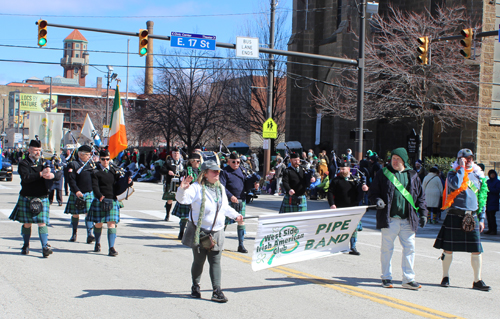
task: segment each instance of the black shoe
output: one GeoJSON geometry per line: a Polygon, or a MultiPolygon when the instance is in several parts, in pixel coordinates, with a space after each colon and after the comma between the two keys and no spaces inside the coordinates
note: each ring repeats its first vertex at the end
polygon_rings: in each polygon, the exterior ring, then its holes
{"type": "Polygon", "coordinates": [[[111,256],[117,256],[118,254],[118,252],[113,248],[115,247],[111,247],[109,250],[109,251],[108,255],[111,256]]]}
{"type": "Polygon", "coordinates": [[[93,241],[94,243],[95,237],[91,235],[89,236],[87,236],[87,244],[91,244],[93,241]]]}
{"type": "Polygon", "coordinates": [[[391,280],[382,280],[382,286],[385,288],[393,288],[393,284],[391,280]]]}
{"type": "Polygon", "coordinates": [[[169,221],[170,214],[167,214],[165,218],[164,217],[164,221],[169,221]]]}
{"type": "Polygon", "coordinates": [[[248,253],[248,251],[243,245],[239,245],[237,251],[241,253],[248,253]]]}
{"type": "Polygon", "coordinates": [[[64,204],[62,202],[58,202],[58,206],[62,206],[64,204]]]}
{"type": "Polygon", "coordinates": [[[440,285],[442,286],[440,287],[448,287],[450,286],[449,277],[444,277],[442,280],[440,285]]]}
{"type": "Polygon", "coordinates": [[[477,281],[479,282],[474,282],[472,288],[477,290],[486,291],[490,291],[491,287],[486,285],[482,280],[477,281]]]}
{"type": "Polygon", "coordinates": [[[223,303],[227,302],[228,300],[225,296],[220,288],[221,287],[216,287],[218,288],[214,288],[213,293],[211,300],[214,301],[218,302],[223,303]]]}
{"type": "Polygon", "coordinates": [[[74,232],[72,236],[69,241],[70,242],[76,242],[77,238],[77,234],[75,233],[74,232]]]}
{"type": "Polygon", "coordinates": [[[29,253],[29,246],[23,245],[21,253],[23,255],[28,255],[29,253]]]}
{"type": "Polygon", "coordinates": [[[100,252],[101,250],[101,245],[98,243],[96,243],[94,248],[94,252],[100,252]]]}
{"type": "Polygon", "coordinates": [[[194,298],[199,298],[197,299],[201,298],[200,286],[198,285],[193,285],[191,289],[192,290],[191,293],[191,297],[194,298]]]}
{"type": "Polygon", "coordinates": [[[54,253],[53,252],[50,247],[44,247],[42,253],[44,258],[47,258],[50,254],[54,253]]]}
{"type": "Polygon", "coordinates": [[[358,252],[356,248],[352,248],[349,253],[349,254],[359,256],[360,254],[359,250],[358,252]]]}

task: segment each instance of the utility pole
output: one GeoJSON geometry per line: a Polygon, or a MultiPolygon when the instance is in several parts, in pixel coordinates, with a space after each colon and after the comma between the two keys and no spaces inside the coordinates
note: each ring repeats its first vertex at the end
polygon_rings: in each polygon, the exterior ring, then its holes
{"type": "Polygon", "coordinates": [[[366,11],[366,7],[365,0],[361,0],[358,9],[360,16],[359,44],[358,71],[357,101],[357,118],[356,141],[356,151],[355,156],[358,161],[363,158],[363,137],[364,133],[363,120],[364,94],[364,80],[365,58],[365,47],[366,11]]]}
{"type": "Polygon", "coordinates": [[[127,61],[126,78],[126,95],[127,107],[129,106],[128,103],[128,91],[129,85],[128,87],[129,77],[129,49],[130,39],[127,39],[127,61]]]}
{"type": "MultiPolygon", "coordinates": [[[[268,94],[267,115],[267,119],[272,118],[273,102],[274,75],[274,55],[271,53],[269,53],[268,81],[268,94]]],[[[269,36],[269,49],[274,50],[274,42],[275,20],[275,9],[276,5],[275,0],[271,0],[271,5],[270,29],[269,36]]],[[[270,169],[271,152],[272,144],[272,139],[269,138],[268,149],[264,150],[264,176],[266,176],[270,169]]]]}

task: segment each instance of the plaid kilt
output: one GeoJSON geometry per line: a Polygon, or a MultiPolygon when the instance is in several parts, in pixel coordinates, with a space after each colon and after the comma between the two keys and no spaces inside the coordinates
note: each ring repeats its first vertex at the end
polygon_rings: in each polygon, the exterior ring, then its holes
{"type": "Polygon", "coordinates": [[[43,197],[39,197],[43,204],[43,208],[41,213],[33,217],[30,209],[30,202],[33,197],[27,197],[20,195],[19,196],[17,203],[9,219],[21,222],[22,223],[33,223],[37,224],[40,223],[50,224],[49,210],[50,204],[47,196],[43,197]]]}
{"type": "Polygon", "coordinates": [[[94,198],[92,202],[91,208],[89,213],[87,216],[86,221],[90,221],[95,223],[99,223],[114,222],[119,223],[120,217],[119,208],[119,204],[117,200],[113,200],[113,209],[109,212],[103,212],[101,209],[101,203],[98,199],[94,198]]]}
{"type": "Polygon", "coordinates": [[[83,198],[85,199],[86,203],[86,208],[82,209],[77,209],[75,206],[76,199],[76,195],[72,192],[70,194],[64,213],[73,215],[80,214],[87,214],[90,210],[94,196],[92,190],[91,192],[83,193],[83,198]]]}
{"type": "Polygon", "coordinates": [[[455,252],[467,252],[471,253],[476,252],[484,252],[480,240],[479,223],[477,216],[474,213],[474,218],[476,226],[473,232],[466,232],[461,229],[461,227],[464,216],[448,213],[439,232],[434,244],[434,248],[455,252]]]}
{"type": "Polygon", "coordinates": [[[172,212],[172,215],[176,216],[181,219],[188,218],[191,209],[191,205],[184,205],[177,202],[176,203],[172,212]]]}
{"type": "MultiPolygon", "coordinates": [[[[229,202],[229,205],[233,208],[244,217],[245,217],[246,207],[246,203],[245,199],[242,199],[242,204],[241,209],[242,210],[238,211],[238,207],[239,205],[235,203],[229,202]]],[[[229,218],[230,217],[226,217],[225,221],[225,225],[229,225],[235,223],[235,221],[234,220],[229,218]]]]}
{"type": "Polygon", "coordinates": [[[292,198],[293,197],[288,194],[286,194],[283,199],[281,207],[279,212],[280,214],[284,213],[297,212],[307,211],[307,200],[305,195],[299,196],[294,196],[302,200],[300,205],[292,205],[292,198]]]}

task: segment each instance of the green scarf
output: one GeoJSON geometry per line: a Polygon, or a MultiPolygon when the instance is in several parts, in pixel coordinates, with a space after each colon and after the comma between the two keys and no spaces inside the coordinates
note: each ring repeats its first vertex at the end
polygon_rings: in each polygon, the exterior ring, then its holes
{"type": "Polygon", "coordinates": [[[194,240],[195,245],[198,246],[199,244],[200,234],[202,221],[205,214],[206,194],[206,190],[207,186],[215,188],[216,198],[216,202],[218,202],[219,198],[219,194],[223,193],[222,192],[221,189],[221,185],[219,181],[218,180],[215,184],[211,184],[207,182],[203,182],[201,185],[202,189],[202,199],[200,208],[198,221],[196,227],[195,235],[194,240]]]}
{"type": "Polygon", "coordinates": [[[487,198],[487,193],[489,192],[486,181],[486,177],[483,178],[480,178],[482,182],[481,181],[481,186],[479,192],[477,193],[478,203],[478,211],[476,212],[480,213],[483,211],[482,210],[486,204],[487,198]]]}

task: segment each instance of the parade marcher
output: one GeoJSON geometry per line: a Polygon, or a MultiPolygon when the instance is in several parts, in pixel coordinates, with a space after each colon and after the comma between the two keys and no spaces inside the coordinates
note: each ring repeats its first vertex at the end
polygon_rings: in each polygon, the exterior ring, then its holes
{"type": "Polygon", "coordinates": [[[415,250],[415,234],[419,225],[424,228],[427,220],[427,209],[424,195],[419,177],[409,164],[407,151],[403,147],[392,150],[390,164],[375,175],[369,190],[369,198],[372,203],[377,205],[377,211],[376,215],[377,223],[376,228],[381,230],[382,235],[381,250],[382,286],[386,288],[392,288],[392,257],[394,249],[394,241],[398,236],[403,250],[402,262],[403,280],[403,288],[416,290],[422,287],[415,280],[414,264],[415,250]]]}
{"type": "Polygon", "coordinates": [[[175,147],[171,153],[171,157],[167,159],[164,165],[161,170],[162,174],[165,175],[164,182],[164,189],[163,200],[167,201],[165,205],[166,210],[166,214],[165,221],[169,221],[170,216],[170,212],[175,195],[175,190],[171,184],[172,178],[180,178],[180,175],[184,169],[183,159],[182,159],[179,148],[175,147]]]}
{"type": "MultiPolygon", "coordinates": [[[[355,178],[350,171],[350,162],[347,160],[341,162],[337,176],[331,180],[328,189],[328,193],[327,193],[330,209],[353,207],[358,206],[358,205],[362,198],[364,193],[369,190],[364,179],[360,178],[355,178]]],[[[351,248],[349,254],[356,255],[360,255],[356,247],[358,231],[358,228],[352,233],[350,244],[351,248]]]]}
{"type": "Polygon", "coordinates": [[[279,213],[287,213],[292,212],[307,211],[307,202],[305,193],[310,184],[312,175],[308,171],[307,174],[300,165],[300,159],[297,153],[294,152],[290,154],[290,160],[291,166],[286,168],[284,171],[282,180],[284,193],[285,193],[279,213]]]}
{"type": "MultiPolygon", "coordinates": [[[[99,153],[100,159],[100,163],[92,173],[92,187],[94,198],[87,220],[95,223],[94,233],[96,244],[95,242],[94,252],[100,252],[101,248],[100,241],[103,223],[107,223],[107,229],[109,251],[108,256],[117,256],[118,253],[114,247],[117,235],[116,226],[120,219],[119,206],[116,193],[118,181],[122,176],[116,168],[110,165],[110,154],[108,150],[101,150],[99,153]]],[[[128,182],[129,188],[133,183],[129,177],[128,182]]]]}
{"type": "Polygon", "coordinates": [[[279,196],[282,192],[282,179],[284,171],[286,168],[285,164],[283,162],[283,158],[279,155],[276,159],[277,164],[276,164],[275,168],[276,186],[275,192],[274,195],[279,196]]]}
{"type": "Polygon", "coordinates": [[[21,189],[18,201],[9,219],[18,221],[23,224],[21,230],[24,243],[21,252],[24,255],[29,254],[29,245],[31,234],[31,225],[37,222],[40,241],[42,246],[42,253],[43,257],[48,257],[52,252],[48,240],[48,231],[47,224],[49,224],[49,210],[48,189],[46,183],[47,180],[52,180],[57,177],[51,172],[49,167],[44,164],[41,158],[41,143],[37,140],[31,140],[29,145],[28,156],[23,160],[19,162],[18,172],[21,178],[21,189]]]}
{"type": "MultiPolygon", "coordinates": [[[[92,174],[96,167],[95,162],[91,159],[92,153],[92,148],[88,145],[82,145],[78,150],[78,158],[67,165],[66,170],[67,174],[66,175],[70,189],[70,193],[64,213],[67,214],[71,214],[72,235],[69,241],[72,242],[76,242],[78,226],[81,214],[87,217],[90,210],[94,197],[92,189],[92,174]]],[[[92,235],[93,223],[85,218],[85,224],[87,232],[87,243],[90,244],[94,241],[95,237],[92,235]]]]}
{"type": "Polygon", "coordinates": [[[191,297],[196,298],[201,298],[200,281],[205,261],[207,258],[210,266],[210,276],[213,288],[212,301],[221,302],[228,302],[221,289],[221,259],[224,242],[224,225],[226,216],[239,222],[243,220],[243,216],[239,214],[229,206],[224,186],[219,181],[220,168],[214,161],[208,160],[201,165],[201,172],[194,184],[190,184],[193,179],[190,175],[183,179],[176,193],[176,200],[185,205],[191,205],[192,210],[182,243],[187,246],[192,248],[193,256],[193,261],[191,269],[192,282],[191,297]]]}
{"type": "MultiPolygon", "coordinates": [[[[66,149],[65,154],[61,153],[61,162],[64,169],[71,160],[72,155],[72,151],[70,149],[66,149]]],[[[68,181],[65,175],[63,173],[64,184],[65,196],[67,196],[69,195],[68,188],[69,186],[68,181]]]]}
{"type": "MultiPolygon", "coordinates": [[[[182,240],[186,225],[187,225],[189,214],[191,207],[190,205],[184,205],[178,202],[177,201],[172,211],[172,215],[176,216],[181,220],[179,221],[180,229],[178,239],[182,240]]],[[[201,156],[197,153],[191,153],[189,159],[187,166],[184,171],[181,175],[185,178],[188,176],[192,176],[194,180],[199,176],[200,172],[201,156]]]]}
{"type": "Polygon", "coordinates": [[[429,223],[434,224],[438,223],[440,215],[440,206],[441,198],[443,190],[443,186],[439,177],[439,171],[437,167],[432,167],[427,175],[423,180],[422,185],[423,190],[425,195],[427,207],[430,214],[429,217],[429,223]]]}
{"type": "Polygon", "coordinates": [[[485,231],[484,234],[493,235],[497,235],[497,231],[496,212],[500,209],[499,205],[500,197],[500,181],[495,170],[489,170],[488,175],[489,179],[487,180],[488,190],[487,200],[486,215],[488,223],[488,231],[485,231]]]}
{"type": "Polygon", "coordinates": [[[423,164],[422,160],[418,159],[415,163],[415,168],[414,170],[418,173],[419,177],[423,183],[424,178],[427,176],[427,172],[423,165],[423,164]]]}
{"type": "Polygon", "coordinates": [[[434,248],[443,249],[442,259],[443,277],[440,285],[447,288],[450,284],[449,271],[453,257],[453,252],[471,252],[471,263],[475,277],[471,288],[483,291],[489,291],[490,289],[481,278],[482,260],[482,254],[483,250],[479,234],[484,230],[485,209],[488,189],[484,173],[478,165],[474,164],[474,153],[469,149],[461,149],[457,155],[457,161],[453,163],[452,170],[448,173],[443,198],[443,209],[447,214],[440,231],[434,244],[434,248]]]}
{"type": "MultiPolygon", "coordinates": [[[[231,153],[228,161],[228,165],[222,171],[220,175],[220,183],[225,187],[225,191],[230,206],[243,216],[245,216],[246,204],[246,197],[245,182],[247,174],[240,165],[240,160],[236,153],[231,153]]],[[[244,246],[245,225],[243,220],[238,223],[237,229],[238,241],[238,246],[237,251],[241,253],[248,253],[248,250],[244,246]]],[[[226,221],[230,224],[232,222],[226,221]]]]}
{"type": "MultiPolygon", "coordinates": [[[[63,183],[63,179],[61,178],[56,181],[53,181],[53,182],[49,190],[49,203],[51,204],[53,203],[54,195],[56,195],[56,199],[58,203],[58,206],[62,206],[63,204],[62,189],[63,183]]],[[[62,170],[61,161],[54,155],[51,161],[47,162],[50,164],[51,172],[54,174],[61,172],[60,174],[62,177],[62,170]]]]}

